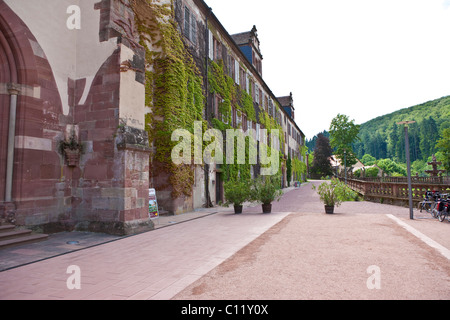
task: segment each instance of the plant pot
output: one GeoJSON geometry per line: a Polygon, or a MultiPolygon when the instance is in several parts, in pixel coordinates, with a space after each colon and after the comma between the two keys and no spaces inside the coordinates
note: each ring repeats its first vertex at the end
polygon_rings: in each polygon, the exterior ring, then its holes
{"type": "Polygon", "coordinates": [[[325,205],[325,210],[326,214],[333,214],[334,212],[334,206],[329,206],[325,205]]]}
{"type": "Polygon", "coordinates": [[[242,212],[243,206],[241,205],[234,205],[234,210],[235,214],[241,214],[242,212]]]}
{"type": "Polygon", "coordinates": [[[271,213],[272,206],[271,202],[270,204],[262,204],[262,207],[263,213],[271,213]]]}
{"type": "Polygon", "coordinates": [[[78,165],[80,156],[80,151],[78,150],[73,150],[66,148],[65,150],[64,148],[65,154],[65,156],[67,164],[69,167],[73,167],[78,165]]]}

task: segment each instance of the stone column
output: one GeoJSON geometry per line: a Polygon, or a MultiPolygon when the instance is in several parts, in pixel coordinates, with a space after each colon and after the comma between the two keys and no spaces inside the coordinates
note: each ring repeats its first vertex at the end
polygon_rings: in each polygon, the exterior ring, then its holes
{"type": "Polygon", "coordinates": [[[20,93],[20,85],[12,83],[9,83],[7,86],[8,92],[10,96],[10,110],[9,121],[8,138],[7,161],[6,173],[5,188],[5,199],[2,208],[3,217],[7,222],[14,223],[15,221],[15,206],[12,200],[13,169],[14,163],[15,139],[16,118],[17,108],[17,98],[20,93]]]}

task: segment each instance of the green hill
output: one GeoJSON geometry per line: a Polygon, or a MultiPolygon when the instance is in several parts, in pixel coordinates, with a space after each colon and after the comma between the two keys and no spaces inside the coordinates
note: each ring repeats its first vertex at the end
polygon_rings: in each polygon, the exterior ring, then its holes
{"type": "Polygon", "coordinates": [[[369,154],[378,159],[390,158],[401,162],[405,162],[404,131],[403,126],[396,125],[397,122],[409,120],[416,121],[416,123],[409,126],[409,136],[411,161],[421,160],[426,161],[430,156],[436,152],[435,148],[436,142],[445,128],[450,128],[450,96],[447,96],[408,108],[402,109],[386,115],[375,118],[361,125],[359,136],[360,140],[354,144],[354,150],[360,159],[365,154],[369,154]]]}

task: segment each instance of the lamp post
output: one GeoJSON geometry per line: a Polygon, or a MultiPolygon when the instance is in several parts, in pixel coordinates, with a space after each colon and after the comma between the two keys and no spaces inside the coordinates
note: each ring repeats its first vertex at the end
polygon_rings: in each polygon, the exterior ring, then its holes
{"type": "Polygon", "coordinates": [[[345,184],[347,184],[347,176],[346,161],[346,150],[344,150],[344,161],[345,177],[345,184]]]}
{"type": "Polygon", "coordinates": [[[409,124],[412,124],[416,122],[414,121],[404,121],[402,122],[398,122],[397,125],[404,125],[405,139],[405,147],[407,166],[408,186],[409,207],[410,215],[410,219],[414,219],[413,212],[412,194],[411,177],[410,159],[409,148],[408,127],[409,124]]]}

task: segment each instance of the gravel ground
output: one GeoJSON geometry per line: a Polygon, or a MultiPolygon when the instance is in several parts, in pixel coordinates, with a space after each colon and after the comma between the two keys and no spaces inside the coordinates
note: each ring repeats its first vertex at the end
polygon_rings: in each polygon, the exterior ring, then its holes
{"type": "MultiPolygon", "coordinates": [[[[264,300],[369,299],[437,299],[450,300],[450,265],[449,260],[392,220],[385,214],[393,214],[445,247],[450,248],[449,236],[450,222],[441,223],[434,219],[429,219],[426,214],[415,211],[416,220],[409,220],[409,209],[400,207],[363,202],[348,202],[335,209],[335,215],[326,215],[316,193],[309,187],[317,181],[305,185],[286,194],[281,201],[273,205],[273,211],[293,212],[283,220],[223,263],[179,293],[173,299],[192,300],[264,300]],[[374,265],[376,272],[371,271],[374,265]],[[370,289],[376,284],[376,288],[370,289]]],[[[260,210],[259,205],[251,208],[245,208],[243,214],[260,210]]]]}

